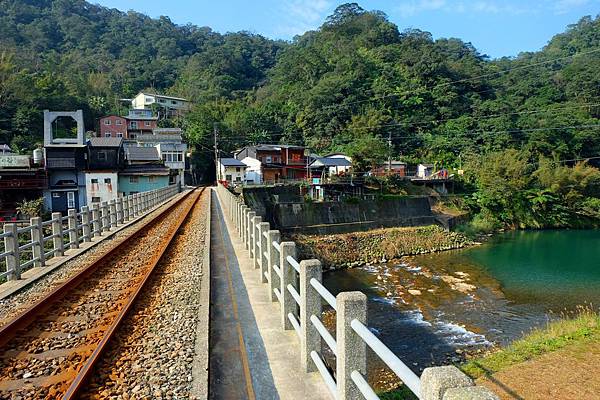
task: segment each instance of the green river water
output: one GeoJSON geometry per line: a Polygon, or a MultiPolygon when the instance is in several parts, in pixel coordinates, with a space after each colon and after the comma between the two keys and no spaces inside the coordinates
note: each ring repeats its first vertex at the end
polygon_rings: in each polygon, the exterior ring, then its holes
{"type": "Polygon", "coordinates": [[[369,324],[388,346],[416,370],[453,359],[464,350],[485,349],[493,345],[506,345],[536,327],[542,326],[552,319],[570,312],[580,305],[587,304],[597,310],[600,305],[600,230],[511,231],[497,235],[484,244],[466,249],[404,258],[397,262],[326,273],[325,284],[334,292],[345,290],[363,290],[369,296],[369,324]]]}

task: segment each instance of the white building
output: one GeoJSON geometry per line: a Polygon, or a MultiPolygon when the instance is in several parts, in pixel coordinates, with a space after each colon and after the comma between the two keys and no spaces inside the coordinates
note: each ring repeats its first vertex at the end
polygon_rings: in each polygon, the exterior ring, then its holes
{"type": "Polygon", "coordinates": [[[246,157],[240,161],[248,167],[246,169],[245,182],[256,184],[259,184],[263,182],[262,166],[262,162],[254,158],[250,157],[246,157]]]}
{"type": "Polygon", "coordinates": [[[155,128],[152,134],[139,135],[136,139],[139,146],[146,147],[154,147],[157,149],[159,156],[164,162],[169,169],[177,171],[177,178],[176,182],[170,182],[173,184],[184,184],[185,159],[187,151],[187,144],[183,143],[182,130],[178,128],[155,128]]]}
{"type": "Polygon", "coordinates": [[[90,207],[95,203],[100,203],[105,201],[116,200],[118,197],[118,176],[117,171],[89,171],[85,173],[87,203],[90,207]]]}
{"type": "Polygon", "coordinates": [[[240,184],[244,182],[246,177],[246,173],[247,165],[240,161],[234,158],[220,158],[219,161],[219,175],[218,180],[222,181],[226,181],[231,184],[240,184]]]}
{"type": "Polygon", "coordinates": [[[151,109],[156,106],[160,110],[164,110],[167,116],[174,116],[183,114],[190,110],[190,103],[187,99],[156,94],[140,92],[138,95],[131,100],[132,108],[137,110],[144,109],[151,109]]]}
{"type": "Polygon", "coordinates": [[[432,164],[418,164],[417,171],[417,177],[423,179],[428,178],[433,174],[434,170],[434,165],[432,164]]]}

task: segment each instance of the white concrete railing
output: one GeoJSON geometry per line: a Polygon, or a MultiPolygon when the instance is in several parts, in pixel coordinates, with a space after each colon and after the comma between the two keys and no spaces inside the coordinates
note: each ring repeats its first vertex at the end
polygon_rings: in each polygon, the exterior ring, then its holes
{"type": "Polygon", "coordinates": [[[21,279],[22,272],[31,267],[44,267],[47,260],[53,257],[64,255],[65,249],[78,249],[81,242],[90,242],[94,238],[144,213],[169,199],[179,192],[178,186],[174,185],[163,188],[122,197],[112,201],[93,204],[91,209],[87,206],[82,206],[79,213],[74,209],[70,209],[65,217],[59,212],[53,213],[50,220],[44,221],[39,217],[31,218],[28,226],[21,227],[16,223],[5,223],[3,232],[0,237],[3,241],[3,248],[0,254],[0,279],[5,277],[8,281],[21,279]]]}
{"type": "Polygon", "coordinates": [[[367,346],[382,360],[419,399],[426,400],[460,399],[467,395],[469,399],[493,400],[498,398],[485,388],[473,386],[473,381],[454,366],[426,368],[420,378],[411,370],[382,342],[367,328],[367,296],[361,292],[342,292],[335,297],[322,284],[322,263],[315,259],[298,261],[295,242],[282,242],[280,232],[270,229],[270,224],[266,222],[226,188],[218,184],[217,192],[231,221],[249,254],[255,268],[260,270],[260,280],[268,285],[270,300],[280,304],[281,323],[284,330],[295,330],[299,338],[301,349],[300,363],[305,372],[319,372],[334,399],[344,400],[365,399],[380,399],[365,378],[367,373],[366,354],[367,346]],[[323,299],[336,313],[336,334],[335,339],[321,321],[323,299]],[[321,338],[336,356],[335,377],[329,372],[323,360],[321,338]]]}

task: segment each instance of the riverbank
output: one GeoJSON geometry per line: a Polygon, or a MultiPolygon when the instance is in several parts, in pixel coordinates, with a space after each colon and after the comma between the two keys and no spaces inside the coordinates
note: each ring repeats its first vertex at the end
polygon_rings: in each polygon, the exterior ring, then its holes
{"type": "Polygon", "coordinates": [[[535,330],[521,339],[517,340],[507,347],[484,356],[473,359],[462,366],[462,370],[476,380],[478,384],[485,385],[498,393],[502,399],[526,398],[535,400],[553,398],[567,400],[574,399],[595,398],[600,392],[600,375],[598,370],[600,363],[600,315],[588,308],[581,308],[578,317],[551,322],[546,328],[535,330]]]}
{"type": "Polygon", "coordinates": [[[343,234],[323,235],[293,235],[291,239],[296,242],[303,258],[318,258],[323,263],[325,268],[332,269],[350,268],[367,264],[374,264],[411,255],[425,254],[440,251],[463,248],[475,243],[459,232],[449,232],[438,226],[433,225],[429,226],[385,228],[368,231],[343,234]]]}

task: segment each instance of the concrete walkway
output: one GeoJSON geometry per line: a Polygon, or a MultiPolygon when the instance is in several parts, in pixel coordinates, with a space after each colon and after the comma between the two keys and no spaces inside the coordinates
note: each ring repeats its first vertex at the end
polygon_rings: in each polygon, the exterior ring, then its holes
{"type": "Polygon", "coordinates": [[[266,285],[261,283],[259,273],[254,269],[239,237],[224,215],[216,192],[212,190],[211,253],[211,307],[209,393],[210,399],[328,399],[332,398],[318,373],[305,374],[300,368],[299,340],[295,332],[281,330],[279,305],[269,300],[266,285]]]}

